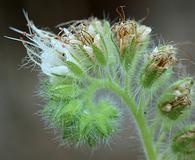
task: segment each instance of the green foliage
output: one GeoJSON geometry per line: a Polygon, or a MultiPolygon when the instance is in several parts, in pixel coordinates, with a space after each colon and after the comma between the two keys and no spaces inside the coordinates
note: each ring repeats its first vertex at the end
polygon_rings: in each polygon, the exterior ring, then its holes
{"type": "Polygon", "coordinates": [[[124,55],[124,57],[122,57],[122,61],[124,61],[124,64],[127,70],[128,70],[128,66],[129,68],[133,60],[137,53],[136,44],[135,40],[133,39],[131,43],[129,45],[125,50],[124,55]]]}
{"type": "Polygon", "coordinates": [[[85,110],[83,115],[80,120],[79,127],[80,137],[80,141],[87,144],[92,147],[96,146],[98,144],[96,143],[107,142],[111,135],[115,133],[116,132],[118,127],[117,120],[119,116],[118,110],[112,106],[112,105],[107,102],[100,102],[97,106],[93,106],[93,108],[89,111],[85,110]]]}
{"type": "Polygon", "coordinates": [[[49,104],[45,106],[42,112],[43,116],[50,121],[53,127],[59,129],[62,135],[62,139],[63,139],[65,143],[81,145],[84,144],[94,147],[99,143],[103,142],[107,142],[111,135],[117,131],[119,114],[119,111],[108,102],[102,101],[95,105],[91,103],[83,101],[82,99],[74,99],[64,100],[64,99],[59,102],[55,100],[51,100],[49,104]]]}
{"type": "Polygon", "coordinates": [[[93,47],[93,51],[97,60],[97,62],[103,66],[107,65],[106,64],[106,60],[103,53],[99,48],[94,45],[91,47],[93,47]]]}
{"type": "Polygon", "coordinates": [[[80,68],[75,64],[69,61],[66,61],[66,64],[71,71],[76,75],[78,76],[82,76],[83,74],[83,72],[81,68],[80,68]]]}

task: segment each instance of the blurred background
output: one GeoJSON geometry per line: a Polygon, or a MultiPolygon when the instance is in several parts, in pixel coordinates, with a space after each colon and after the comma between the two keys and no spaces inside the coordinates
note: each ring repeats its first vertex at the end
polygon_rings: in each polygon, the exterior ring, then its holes
{"type": "Polygon", "coordinates": [[[173,42],[177,44],[180,49],[180,56],[190,60],[182,62],[187,65],[187,73],[195,73],[194,66],[190,61],[195,61],[194,51],[195,51],[195,0],[96,0],[22,0],[0,0],[0,160],[90,160],[139,160],[144,159],[142,149],[136,135],[136,131],[133,128],[133,123],[126,122],[123,130],[121,134],[114,137],[109,147],[102,147],[98,150],[92,152],[86,149],[74,149],[66,147],[61,147],[55,139],[52,131],[46,130],[40,117],[36,114],[40,108],[42,103],[40,99],[35,94],[38,84],[37,72],[25,69],[18,69],[22,59],[25,55],[25,50],[20,43],[3,38],[2,36],[6,35],[14,37],[20,36],[8,29],[9,25],[26,31],[26,23],[22,11],[23,8],[28,12],[30,17],[38,27],[48,27],[54,30],[57,24],[71,20],[82,19],[91,16],[96,16],[100,18],[107,14],[113,21],[117,16],[115,9],[122,4],[127,6],[125,10],[127,17],[131,17],[138,20],[146,16],[146,9],[149,8],[150,13],[147,19],[144,23],[152,27],[155,37],[159,37],[162,42],[173,42]]]}

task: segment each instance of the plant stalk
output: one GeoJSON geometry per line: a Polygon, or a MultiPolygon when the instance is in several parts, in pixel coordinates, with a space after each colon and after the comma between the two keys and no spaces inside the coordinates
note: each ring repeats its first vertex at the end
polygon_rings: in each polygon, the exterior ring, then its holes
{"type": "Polygon", "coordinates": [[[132,114],[133,115],[136,122],[137,127],[143,144],[144,149],[147,159],[148,160],[156,160],[157,158],[156,152],[155,149],[153,142],[153,140],[150,129],[148,125],[146,120],[142,111],[140,108],[138,112],[137,109],[138,108],[133,100],[133,99],[129,98],[127,93],[122,90],[121,89],[121,88],[114,85],[110,86],[110,87],[117,95],[121,97],[123,101],[127,104],[128,108],[131,110],[132,114]]]}
{"type": "Polygon", "coordinates": [[[148,125],[145,117],[144,114],[140,108],[138,111],[138,107],[135,102],[133,98],[129,97],[127,92],[115,83],[109,81],[105,81],[93,80],[93,84],[95,85],[90,85],[90,86],[87,91],[88,93],[88,95],[102,88],[106,88],[109,89],[120,97],[123,101],[128,107],[132,113],[133,116],[135,120],[143,146],[145,154],[146,154],[147,160],[157,160],[157,157],[156,152],[151,133],[152,133],[148,125]]]}

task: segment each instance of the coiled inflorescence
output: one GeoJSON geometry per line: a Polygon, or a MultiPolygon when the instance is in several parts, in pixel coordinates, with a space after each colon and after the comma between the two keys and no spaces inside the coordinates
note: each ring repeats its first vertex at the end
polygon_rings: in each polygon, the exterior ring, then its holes
{"type": "MultiPolygon", "coordinates": [[[[121,98],[131,110],[139,129],[148,159],[152,160],[156,160],[157,154],[160,154],[156,147],[152,146],[156,140],[157,135],[160,135],[158,142],[163,141],[167,143],[166,139],[161,138],[175,126],[170,126],[169,130],[162,127],[159,132],[158,124],[163,127],[162,123],[165,118],[167,123],[174,121],[177,127],[177,120],[186,112],[188,108],[192,109],[193,103],[193,85],[194,81],[192,77],[188,76],[174,82],[173,69],[179,62],[177,55],[177,50],[175,46],[168,44],[164,44],[154,48],[151,44],[151,28],[133,20],[126,20],[123,13],[122,20],[112,25],[106,20],[100,20],[96,18],[91,18],[84,20],[72,22],[64,27],[60,26],[60,32],[55,34],[45,30],[39,29],[29,19],[25,12],[29,33],[23,32],[14,28],[10,29],[22,34],[21,39],[10,38],[22,42],[27,51],[29,61],[38,66],[43,77],[41,80],[42,87],[40,93],[46,99],[47,103],[41,111],[41,114],[48,123],[48,126],[57,130],[64,144],[73,144],[77,146],[86,145],[94,147],[102,143],[106,143],[119,129],[119,121],[121,117],[120,111],[112,102],[111,94],[100,94],[100,98],[97,98],[97,93],[109,92],[113,92],[121,98]],[[161,115],[153,120],[156,123],[149,123],[146,113],[152,110],[152,114],[161,115]]],[[[195,155],[193,147],[195,143],[195,134],[194,129],[184,131],[172,138],[172,153],[178,155],[180,153],[186,156],[193,154],[195,155]]],[[[168,159],[163,151],[163,160],[168,159]]]]}

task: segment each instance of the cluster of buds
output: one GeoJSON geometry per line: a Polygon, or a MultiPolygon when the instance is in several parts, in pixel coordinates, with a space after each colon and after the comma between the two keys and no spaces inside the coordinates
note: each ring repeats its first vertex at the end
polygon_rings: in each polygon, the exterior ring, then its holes
{"type": "MultiPolygon", "coordinates": [[[[118,127],[118,123],[119,111],[108,102],[104,101],[98,102],[97,106],[84,102],[80,99],[74,98],[65,103],[59,103],[59,101],[52,101],[42,110],[43,117],[49,120],[51,126],[58,129],[61,133],[61,137],[65,143],[77,145],[87,145],[91,147],[94,147],[101,143],[106,143],[109,138],[117,131],[118,127]]],[[[58,96],[60,95],[55,95],[58,96]]]]}
{"type": "Polygon", "coordinates": [[[118,23],[113,26],[112,30],[116,35],[116,40],[118,44],[120,50],[120,54],[123,55],[126,49],[133,44],[134,45],[139,46],[145,42],[148,38],[151,31],[151,28],[144,25],[141,25],[136,22],[137,21],[131,20],[126,20],[128,21],[123,21],[118,23]]]}
{"type": "Polygon", "coordinates": [[[152,54],[149,58],[149,60],[147,64],[143,70],[141,76],[141,82],[144,87],[150,87],[160,76],[172,66],[177,63],[177,59],[175,56],[176,51],[174,47],[170,45],[166,45],[164,46],[160,46],[162,47],[155,48],[152,54]]]}
{"type": "Polygon", "coordinates": [[[192,78],[188,77],[175,83],[166,91],[164,93],[160,98],[158,104],[158,106],[162,114],[167,116],[169,118],[174,120],[178,118],[183,112],[187,107],[191,105],[190,95],[193,84],[193,82],[192,78]]]}
{"type": "Polygon", "coordinates": [[[176,135],[173,140],[172,146],[173,152],[182,154],[187,156],[191,155],[195,156],[195,128],[193,127],[186,129],[184,131],[178,132],[180,133],[176,135]]]}

